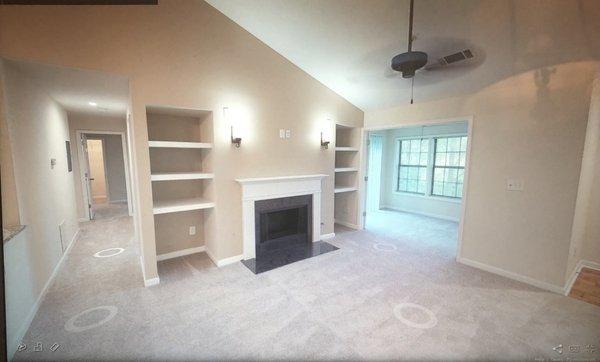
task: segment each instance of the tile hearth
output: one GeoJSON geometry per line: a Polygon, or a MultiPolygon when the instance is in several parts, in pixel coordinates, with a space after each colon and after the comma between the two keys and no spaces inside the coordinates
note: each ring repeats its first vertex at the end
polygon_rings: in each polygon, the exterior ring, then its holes
{"type": "Polygon", "coordinates": [[[255,274],[259,274],[276,268],[302,260],[324,254],[333,251],[338,250],[339,248],[326,242],[320,241],[309,243],[303,245],[285,249],[280,249],[261,254],[260,258],[254,258],[246,260],[242,260],[242,263],[255,274]]]}

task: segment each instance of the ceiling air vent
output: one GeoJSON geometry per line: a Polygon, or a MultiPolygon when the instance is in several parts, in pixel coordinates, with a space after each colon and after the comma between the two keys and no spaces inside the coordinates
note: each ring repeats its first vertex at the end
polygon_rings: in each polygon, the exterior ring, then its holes
{"type": "Polygon", "coordinates": [[[467,59],[473,58],[473,54],[470,49],[466,49],[464,50],[444,57],[439,60],[440,64],[444,65],[448,65],[453,63],[467,59]]]}

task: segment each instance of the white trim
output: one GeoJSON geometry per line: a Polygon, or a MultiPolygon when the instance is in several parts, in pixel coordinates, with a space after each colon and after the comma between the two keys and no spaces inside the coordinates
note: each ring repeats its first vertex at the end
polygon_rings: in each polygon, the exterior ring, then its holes
{"type": "Polygon", "coordinates": [[[192,142],[187,142],[165,141],[148,141],[149,147],[152,148],[175,148],[198,149],[209,149],[213,147],[212,143],[192,142]]]}
{"type": "Polygon", "coordinates": [[[210,179],[214,178],[214,173],[194,172],[163,172],[161,173],[155,173],[151,174],[151,181],[158,181],[181,180],[185,180],[206,179],[210,179]]]}
{"type": "Polygon", "coordinates": [[[321,234],[321,240],[326,240],[331,239],[335,237],[335,233],[329,233],[327,234],[321,234]]]}
{"type": "Polygon", "coordinates": [[[74,245],[81,229],[78,228],[72,238],[71,241],[54,268],[52,273],[46,282],[42,290],[32,308],[16,334],[16,341],[8,341],[8,360],[12,360],[13,357],[20,343],[24,337],[37,313],[42,302],[51,286],[52,285],[57,274],[64,261],[74,245]]]}
{"type": "Polygon", "coordinates": [[[160,281],[159,277],[154,277],[156,278],[146,279],[144,281],[144,285],[145,287],[149,287],[157,285],[161,282],[160,281]]]}
{"type": "Polygon", "coordinates": [[[360,226],[349,222],[338,220],[334,220],[334,224],[338,224],[344,226],[354,229],[358,230],[359,228],[360,230],[360,226]]]}
{"type": "Polygon", "coordinates": [[[117,200],[109,200],[109,203],[115,204],[116,203],[123,203],[127,202],[127,199],[121,199],[117,200]]]}
{"type": "Polygon", "coordinates": [[[163,254],[157,255],[157,261],[161,261],[170,259],[180,257],[197,253],[204,252],[206,251],[206,248],[203,244],[203,246],[184,249],[176,251],[163,254]]]}
{"type": "Polygon", "coordinates": [[[586,260],[579,260],[569,279],[566,281],[563,293],[565,295],[569,295],[573,285],[575,282],[579,274],[584,267],[592,269],[599,270],[600,272],[600,263],[598,263],[586,260]]]}
{"type": "Polygon", "coordinates": [[[195,210],[206,209],[215,207],[215,203],[202,198],[191,198],[189,199],[181,199],[161,201],[154,201],[153,210],[153,215],[177,212],[195,210]]]}
{"type": "Polygon", "coordinates": [[[529,277],[486,264],[476,261],[468,259],[461,257],[457,257],[457,262],[469,266],[482,270],[505,277],[514,280],[527,284],[534,286],[541,289],[560,294],[564,294],[564,288],[560,286],[552,284],[529,277]]]}
{"type": "Polygon", "coordinates": [[[460,220],[459,218],[451,217],[451,216],[429,213],[407,209],[402,208],[388,205],[382,205],[382,209],[388,209],[394,211],[404,212],[409,213],[416,214],[439,219],[456,222],[458,223],[460,220]]]}
{"type": "Polygon", "coordinates": [[[391,192],[398,195],[405,196],[419,198],[426,200],[438,201],[459,204],[462,202],[462,198],[456,198],[440,196],[432,195],[427,195],[419,194],[408,192],[394,190],[394,191],[391,192]]]}
{"type": "Polygon", "coordinates": [[[240,261],[244,259],[244,255],[242,254],[218,260],[217,260],[207,248],[206,253],[213,262],[217,267],[223,267],[240,261]]]}

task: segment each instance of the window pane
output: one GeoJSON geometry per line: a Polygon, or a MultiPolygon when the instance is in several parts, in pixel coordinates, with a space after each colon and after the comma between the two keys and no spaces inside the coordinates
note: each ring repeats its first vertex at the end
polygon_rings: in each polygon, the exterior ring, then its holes
{"type": "Polygon", "coordinates": [[[435,158],[435,165],[438,166],[445,166],[446,164],[446,153],[436,153],[435,158]]]}
{"type": "Polygon", "coordinates": [[[439,152],[446,152],[447,146],[447,139],[445,138],[438,138],[436,142],[436,151],[439,152]]]}
{"type": "Polygon", "coordinates": [[[444,196],[454,197],[456,192],[456,184],[454,183],[444,183],[444,196]]]}
{"type": "Polygon", "coordinates": [[[467,148],[467,137],[462,137],[461,140],[461,146],[460,150],[464,152],[466,152],[467,148]]]}
{"type": "Polygon", "coordinates": [[[400,178],[405,179],[408,177],[408,169],[409,168],[401,166],[403,167],[400,167],[400,178]]]}
{"type": "Polygon", "coordinates": [[[457,185],[456,194],[457,197],[462,197],[462,193],[463,185],[462,183],[458,183],[457,185]]]}
{"type": "Polygon", "coordinates": [[[444,173],[445,169],[443,168],[434,168],[434,181],[437,182],[443,182],[444,178],[444,173]]]}
{"type": "Polygon", "coordinates": [[[443,183],[441,182],[435,182],[434,181],[433,186],[432,194],[437,195],[442,195],[443,193],[443,183]]]}
{"type": "Polygon", "coordinates": [[[422,139],[421,142],[421,147],[420,151],[423,152],[428,152],[429,150],[429,140],[427,139],[422,139]]]}
{"type": "Polygon", "coordinates": [[[408,183],[408,188],[407,188],[409,192],[417,192],[418,182],[417,180],[409,180],[408,183]]]}
{"type": "Polygon", "coordinates": [[[457,169],[447,169],[446,172],[446,180],[444,181],[452,182],[456,182],[457,178],[457,169]]]}
{"type": "Polygon", "coordinates": [[[459,156],[457,152],[448,152],[447,155],[446,165],[449,166],[458,166],[459,164],[459,156]]]}
{"type": "Polygon", "coordinates": [[[448,143],[447,150],[450,152],[455,152],[460,150],[460,138],[456,137],[452,137],[454,138],[448,138],[448,143]]]}
{"type": "Polygon", "coordinates": [[[460,166],[464,167],[466,163],[466,153],[464,152],[460,152],[460,156],[459,163],[460,166]]]}
{"type": "Polygon", "coordinates": [[[420,156],[420,165],[423,166],[427,166],[428,162],[428,157],[427,153],[421,153],[420,156]]]}
{"type": "Polygon", "coordinates": [[[426,192],[427,183],[424,179],[423,181],[419,181],[418,186],[418,192],[422,194],[425,194],[426,192]]]}
{"type": "Polygon", "coordinates": [[[400,180],[399,185],[399,191],[407,191],[407,180],[400,180]]]}
{"type": "Polygon", "coordinates": [[[402,153],[403,152],[409,152],[410,150],[410,140],[403,140],[401,144],[402,153]]]}
{"type": "Polygon", "coordinates": [[[411,147],[410,151],[413,152],[419,152],[420,150],[420,140],[411,140],[411,147]]]}
{"type": "Polygon", "coordinates": [[[457,182],[462,183],[464,182],[464,169],[459,169],[457,175],[457,182]]]}
{"type": "Polygon", "coordinates": [[[427,169],[424,167],[420,167],[419,170],[419,180],[425,181],[427,178],[427,169]]]}
{"type": "Polygon", "coordinates": [[[410,159],[409,164],[412,165],[418,165],[420,160],[419,159],[419,153],[411,153],[410,155],[410,159]]]}

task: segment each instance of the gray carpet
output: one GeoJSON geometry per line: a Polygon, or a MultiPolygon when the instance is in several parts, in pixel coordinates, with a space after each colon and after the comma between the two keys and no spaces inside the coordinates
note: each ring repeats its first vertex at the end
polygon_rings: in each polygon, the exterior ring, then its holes
{"type": "Polygon", "coordinates": [[[410,214],[382,211],[368,215],[368,232],[337,228],[336,239],[327,240],[341,249],[255,276],[240,263],[217,269],[203,253],[159,263],[161,285],[149,288],[143,288],[137,247],[132,240],[131,218],[122,216],[85,223],[80,237],[46,297],[25,338],[27,349],[17,353],[16,359],[152,359],[157,360],[242,359],[471,359],[517,360],[540,358],[600,358],[600,308],[455,263],[457,224],[410,214]],[[113,257],[95,258],[93,253],[112,247],[123,247],[125,251],[113,257]],[[33,352],[36,341],[44,344],[43,352],[33,352]],[[564,347],[562,356],[551,348],[560,344],[564,347]],[[61,346],[54,353],[49,349],[55,342],[61,346]],[[579,352],[571,352],[568,346],[580,346],[579,352]],[[82,311],[103,306],[77,317],[82,311]],[[588,344],[595,346],[595,353],[587,349],[588,344]]]}

